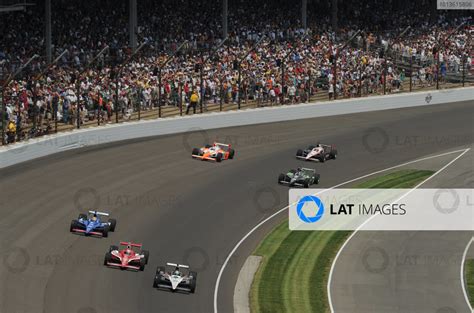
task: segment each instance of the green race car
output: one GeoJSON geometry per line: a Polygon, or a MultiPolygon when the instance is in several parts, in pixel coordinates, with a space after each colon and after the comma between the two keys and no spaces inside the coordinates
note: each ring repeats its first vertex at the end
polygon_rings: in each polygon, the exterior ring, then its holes
{"type": "Polygon", "coordinates": [[[297,168],[299,169],[289,171],[285,174],[280,174],[278,178],[278,184],[288,184],[290,187],[299,186],[306,188],[314,184],[319,184],[320,179],[320,175],[316,173],[314,169],[304,168],[297,168]]]}

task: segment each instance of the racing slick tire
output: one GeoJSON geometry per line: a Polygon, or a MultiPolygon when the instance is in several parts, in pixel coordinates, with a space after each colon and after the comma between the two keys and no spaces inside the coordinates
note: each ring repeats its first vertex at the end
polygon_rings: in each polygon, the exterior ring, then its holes
{"type": "Polygon", "coordinates": [[[320,175],[316,176],[314,180],[314,184],[319,184],[320,180],[320,176],[318,176],[320,175]]]}
{"type": "Polygon", "coordinates": [[[191,281],[190,282],[190,293],[195,293],[197,277],[197,272],[191,271],[190,270],[189,275],[193,277],[191,281]]]}
{"type": "Polygon", "coordinates": [[[145,250],[143,250],[141,251],[144,256],[145,260],[145,264],[148,264],[149,255],[149,251],[145,250]]]}
{"type": "Polygon", "coordinates": [[[337,159],[337,150],[335,149],[333,150],[331,150],[330,154],[330,158],[335,159],[333,160],[337,159]]]}
{"type": "Polygon", "coordinates": [[[279,174],[278,181],[279,185],[280,184],[284,181],[285,181],[285,175],[283,174],[279,174]]]}
{"type": "Polygon", "coordinates": [[[108,221],[110,224],[110,231],[113,232],[115,231],[116,225],[116,219],[109,219],[108,221]]]}
{"type": "Polygon", "coordinates": [[[216,162],[221,162],[223,157],[224,156],[220,153],[218,153],[216,157],[216,162]]]}
{"type": "Polygon", "coordinates": [[[109,227],[107,224],[103,229],[102,231],[102,235],[105,239],[106,238],[108,237],[109,227]]]}
{"type": "Polygon", "coordinates": [[[112,261],[111,260],[111,256],[110,252],[108,252],[105,254],[104,261],[104,265],[107,266],[108,266],[108,262],[112,261]]]}
{"type": "Polygon", "coordinates": [[[84,219],[87,219],[87,215],[85,214],[81,214],[83,213],[79,214],[78,219],[82,219],[80,218],[84,219]]]}
{"type": "Polygon", "coordinates": [[[229,159],[233,159],[234,158],[235,150],[234,149],[230,149],[229,152],[229,156],[228,157],[229,159]]]}
{"type": "Polygon", "coordinates": [[[299,149],[298,149],[296,153],[297,158],[298,157],[302,157],[303,155],[303,150],[299,149]]]}
{"type": "Polygon", "coordinates": [[[308,180],[305,180],[303,184],[304,189],[305,188],[309,188],[310,183],[309,182],[308,180]]]}
{"type": "Polygon", "coordinates": [[[319,161],[322,163],[324,163],[326,160],[326,156],[324,153],[319,157],[319,161]]]}
{"type": "Polygon", "coordinates": [[[140,263],[139,267],[140,271],[144,271],[144,270],[146,263],[145,259],[143,257],[141,260],[140,258],[140,263]]]}
{"type": "Polygon", "coordinates": [[[75,220],[72,220],[70,226],[70,232],[74,232],[73,229],[75,228],[76,222],[75,220]]]}
{"type": "Polygon", "coordinates": [[[192,155],[199,155],[200,153],[200,149],[196,148],[193,148],[192,153],[192,155]]]}

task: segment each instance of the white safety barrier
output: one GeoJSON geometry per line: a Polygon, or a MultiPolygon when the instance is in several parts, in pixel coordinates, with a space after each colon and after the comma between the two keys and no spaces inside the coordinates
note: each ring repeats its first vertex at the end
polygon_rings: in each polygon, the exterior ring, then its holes
{"type": "Polygon", "coordinates": [[[474,86],[465,88],[448,89],[436,91],[407,93],[393,95],[361,98],[272,107],[247,109],[236,111],[208,113],[200,115],[167,118],[108,125],[94,128],[88,128],[50,135],[13,144],[0,148],[0,168],[6,167],[45,156],[72,149],[126,140],[147,137],[210,129],[285,121],[363,112],[422,106],[456,102],[474,100],[474,86]]]}

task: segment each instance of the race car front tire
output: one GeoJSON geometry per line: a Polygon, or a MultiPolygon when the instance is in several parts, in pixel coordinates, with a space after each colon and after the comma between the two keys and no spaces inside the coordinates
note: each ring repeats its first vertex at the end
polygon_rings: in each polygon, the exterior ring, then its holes
{"type": "Polygon", "coordinates": [[[305,182],[304,180],[303,187],[305,188],[309,188],[309,184],[310,185],[308,180],[306,180],[305,182]]]}
{"type": "Polygon", "coordinates": [[[303,155],[303,150],[299,149],[298,149],[296,153],[297,158],[298,157],[302,157],[303,155]]]}
{"type": "Polygon", "coordinates": [[[285,182],[285,175],[283,174],[279,174],[278,180],[278,184],[279,182],[281,184],[284,180],[285,182]]]}
{"type": "Polygon", "coordinates": [[[331,150],[330,155],[331,158],[335,160],[336,158],[337,160],[337,150],[333,149],[335,150],[331,150]]]}
{"type": "Polygon", "coordinates": [[[143,258],[141,259],[140,260],[140,271],[144,271],[144,270],[146,263],[145,259],[143,258]]]}
{"type": "Polygon", "coordinates": [[[76,222],[75,220],[72,220],[70,226],[70,232],[74,232],[73,229],[75,228],[76,222]]]}
{"type": "Polygon", "coordinates": [[[116,219],[109,219],[108,221],[110,224],[110,231],[113,232],[115,231],[116,225],[116,219]]]}
{"type": "Polygon", "coordinates": [[[220,153],[218,153],[216,157],[216,162],[221,162],[223,157],[224,156],[220,153]]]}
{"type": "Polygon", "coordinates": [[[234,149],[230,149],[229,152],[229,156],[228,157],[229,159],[233,159],[234,158],[235,150],[234,149]]]}
{"type": "Polygon", "coordinates": [[[111,256],[110,252],[108,252],[105,254],[104,261],[104,265],[106,266],[109,264],[107,263],[111,261],[111,256]]]}

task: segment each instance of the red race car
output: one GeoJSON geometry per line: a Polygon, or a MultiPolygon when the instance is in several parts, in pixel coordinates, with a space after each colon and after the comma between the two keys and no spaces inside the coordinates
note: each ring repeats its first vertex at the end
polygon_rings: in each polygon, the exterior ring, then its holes
{"type": "Polygon", "coordinates": [[[142,244],[138,244],[129,242],[120,242],[120,247],[125,247],[119,250],[117,246],[111,245],[108,251],[105,255],[104,261],[104,265],[108,266],[115,267],[122,269],[131,269],[143,271],[146,264],[148,263],[149,253],[147,250],[142,250],[142,244]]]}
{"type": "Polygon", "coordinates": [[[221,160],[233,159],[235,153],[234,149],[232,149],[230,144],[225,144],[216,142],[212,145],[207,145],[202,148],[194,148],[192,151],[192,157],[197,158],[203,160],[209,160],[219,162],[223,161],[221,160]]]}

